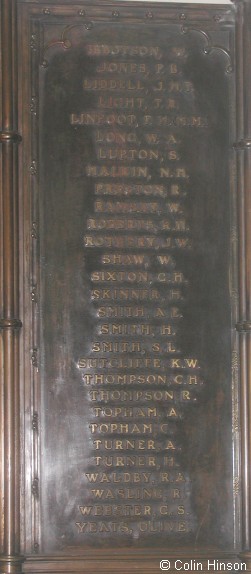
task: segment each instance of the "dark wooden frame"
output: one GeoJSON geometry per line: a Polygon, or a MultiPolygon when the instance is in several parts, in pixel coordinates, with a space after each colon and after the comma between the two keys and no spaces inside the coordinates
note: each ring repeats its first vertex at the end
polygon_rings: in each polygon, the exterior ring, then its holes
{"type": "MultiPolygon", "coordinates": [[[[1,484],[5,500],[0,507],[3,527],[0,538],[2,549],[0,560],[0,573],[19,574],[23,572],[75,572],[96,573],[100,571],[126,574],[133,571],[153,573],[159,571],[159,559],[164,558],[171,560],[176,554],[153,550],[143,551],[98,551],[94,554],[90,551],[82,555],[54,557],[39,556],[36,526],[31,525],[31,530],[24,535],[24,526],[20,510],[20,484],[22,484],[22,499],[33,508],[33,517],[38,511],[37,501],[39,470],[38,439],[39,423],[37,417],[36,372],[37,367],[36,312],[33,313],[32,339],[29,339],[29,325],[22,334],[22,324],[19,313],[21,307],[23,317],[28,303],[36,307],[36,295],[37,270],[36,263],[37,223],[35,215],[31,214],[32,225],[27,234],[26,227],[19,226],[24,211],[29,213],[31,206],[22,204],[23,199],[18,190],[18,144],[22,141],[18,129],[21,124],[24,147],[23,159],[34,189],[36,185],[36,147],[32,148],[32,159],[30,163],[31,154],[28,130],[22,116],[26,99],[30,98],[30,112],[33,119],[36,115],[36,102],[33,94],[24,94],[23,100],[18,98],[18,76],[27,73],[26,64],[21,63],[17,69],[18,53],[17,43],[24,44],[28,29],[21,26],[22,36],[18,36],[20,22],[17,18],[18,0],[1,0],[1,38],[2,126],[0,134],[1,152],[1,248],[2,262],[0,267],[1,307],[0,327],[1,331],[1,373],[2,377],[0,400],[1,422],[1,484]],[[27,421],[22,415],[25,404],[25,386],[23,380],[26,372],[22,356],[20,361],[20,337],[28,339],[31,350],[31,367],[33,380],[32,395],[28,397],[31,407],[27,421]],[[23,290],[23,268],[27,269],[27,236],[31,242],[33,255],[29,270],[32,278],[29,294],[23,290]],[[37,556],[27,556],[24,567],[20,549],[24,544],[24,536],[32,542],[34,552],[38,552],[37,556]],[[30,466],[30,474],[24,477],[24,462],[25,456],[30,466]],[[30,449],[24,452],[24,431],[30,442],[30,449]]],[[[237,51],[236,59],[238,135],[235,145],[238,169],[239,269],[239,315],[236,328],[239,335],[240,357],[241,456],[242,517],[240,526],[243,542],[240,557],[251,569],[251,344],[251,117],[251,0],[240,0],[235,3],[237,51]]],[[[18,19],[32,5],[38,13],[46,15],[57,8],[58,0],[50,0],[45,4],[39,1],[35,4],[23,1],[18,19]]],[[[210,8],[206,5],[171,4],[170,8],[177,17],[182,19],[190,9],[200,13],[210,8]]],[[[237,555],[226,553],[212,554],[199,552],[191,555],[193,559],[217,558],[235,560],[237,555]]],[[[140,10],[145,12],[146,17],[152,17],[152,11],[161,14],[162,4],[140,3],[140,10]]],[[[109,2],[105,4],[116,18],[118,3],[109,2]]],[[[129,10],[139,10],[137,2],[122,3],[129,10]]],[[[216,5],[214,9],[215,19],[225,6],[216,5]]],[[[65,3],[65,11],[70,14],[73,5],[65,3]]],[[[81,16],[82,5],[73,6],[81,16]]],[[[96,7],[103,7],[104,1],[100,0],[96,7]]],[[[178,552],[187,560],[187,553],[178,552]]],[[[33,40],[35,49],[36,38],[35,34],[33,40]]]]}

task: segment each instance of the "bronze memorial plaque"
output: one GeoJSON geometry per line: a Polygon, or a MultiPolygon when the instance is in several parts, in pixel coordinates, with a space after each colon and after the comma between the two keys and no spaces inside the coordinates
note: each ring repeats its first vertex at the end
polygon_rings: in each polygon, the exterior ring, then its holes
{"type": "Polygon", "coordinates": [[[0,395],[0,411],[3,415],[3,465],[0,474],[4,496],[0,498],[0,513],[4,515],[0,569],[1,574],[41,574],[154,573],[160,571],[160,560],[185,557],[189,566],[176,569],[196,571],[194,560],[214,560],[211,570],[216,571],[219,558],[231,565],[242,558],[251,564],[250,464],[251,456],[250,362],[251,300],[250,294],[251,228],[251,167],[250,58],[250,0],[220,6],[97,0],[83,4],[21,0],[3,0],[2,36],[3,126],[0,136],[2,151],[2,185],[0,225],[3,242],[3,264],[0,268],[0,284],[5,295],[0,299],[4,385],[0,395]],[[18,100],[8,98],[10,76],[18,100]]]}
{"type": "Polygon", "coordinates": [[[39,307],[41,352],[42,458],[41,491],[42,547],[49,551],[78,546],[174,546],[231,548],[234,541],[231,409],[232,391],[231,292],[234,285],[231,231],[234,227],[234,201],[231,189],[229,150],[233,137],[232,98],[232,67],[228,33],[214,33],[221,47],[211,51],[213,37],[184,23],[157,25],[151,20],[126,26],[115,19],[110,26],[98,20],[94,25],[70,21],[62,27],[44,23],[45,47],[39,73],[40,164],[39,193],[41,294],[39,307]],[[53,45],[56,29],[62,44],[53,45]]]}

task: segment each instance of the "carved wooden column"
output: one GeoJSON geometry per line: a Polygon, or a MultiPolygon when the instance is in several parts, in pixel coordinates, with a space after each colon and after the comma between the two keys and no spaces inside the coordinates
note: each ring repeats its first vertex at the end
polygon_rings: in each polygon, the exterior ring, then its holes
{"type": "Polygon", "coordinates": [[[249,570],[251,566],[251,99],[251,77],[250,73],[251,61],[251,0],[245,0],[236,3],[238,12],[237,17],[237,96],[238,124],[237,129],[238,139],[235,147],[238,155],[237,163],[238,167],[238,182],[240,245],[240,295],[239,322],[236,327],[239,332],[240,349],[241,399],[242,445],[241,451],[242,455],[242,492],[243,496],[242,513],[242,548],[241,559],[245,559],[249,570]]]}
{"type": "Polygon", "coordinates": [[[18,260],[18,196],[17,173],[17,144],[21,139],[17,131],[17,71],[16,62],[17,52],[15,48],[17,27],[16,22],[16,0],[2,0],[1,27],[2,73],[2,127],[0,135],[2,158],[2,240],[3,244],[2,293],[0,322],[3,356],[3,402],[4,422],[3,459],[4,492],[3,553],[0,558],[0,571],[7,574],[17,574],[21,572],[20,542],[19,527],[20,518],[19,501],[19,439],[19,422],[18,337],[22,324],[19,318],[19,308],[18,299],[19,295],[18,276],[19,269],[18,260]]]}

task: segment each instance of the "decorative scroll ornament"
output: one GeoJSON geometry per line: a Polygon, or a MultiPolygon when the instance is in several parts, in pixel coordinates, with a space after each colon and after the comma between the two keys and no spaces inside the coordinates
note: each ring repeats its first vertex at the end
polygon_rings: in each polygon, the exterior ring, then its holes
{"type": "Polygon", "coordinates": [[[203,49],[203,53],[206,55],[210,55],[213,51],[218,51],[222,53],[227,57],[228,63],[226,67],[225,72],[229,74],[233,72],[233,66],[230,52],[227,49],[220,46],[214,45],[213,44],[212,40],[208,33],[203,30],[195,28],[191,28],[187,26],[182,26],[181,31],[182,34],[186,34],[192,32],[196,32],[200,34],[201,34],[205,41],[205,45],[203,49]]]}
{"type": "MultiPolygon", "coordinates": [[[[79,27],[81,27],[87,30],[91,30],[93,27],[93,23],[89,21],[89,22],[82,23],[78,24],[74,24],[66,26],[62,32],[60,37],[58,40],[54,40],[50,42],[44,47],[42,63],[42,67],[46,68],[49,64],[49,62],[45,57],[46,53],[52,48],[59,46],[65,50],[71,49],[73,45],[71,40],[68,37],[69,32],[73,29],[79,27]]],[[[85,17],[85,12],[83,11],[82,10],[80,16],[85,17]]]]}

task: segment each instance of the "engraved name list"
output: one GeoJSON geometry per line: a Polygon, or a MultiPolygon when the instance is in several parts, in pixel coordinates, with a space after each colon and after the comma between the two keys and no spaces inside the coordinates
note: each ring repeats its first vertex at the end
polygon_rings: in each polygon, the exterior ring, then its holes
{"type": "Polygon", "coordinates": [[[198,528],[192,501],[192,488],[186,449],[186,425],[192,411],[195,418],[205,383],[202,364],[191,335],[193,318],[187,319],[186,312],[193,285],[194,253],[198,252],[198,238],[194,232],[191,214],[193,199],[191,173],[186,155],[187,133],[204,133],[208,128],[208,119],[197,104],[197,95],[193,83],[183,72],[188,55],[182,41],[171,48],[167,57],[159,45],[86,44],[85,49],[92,66],[92,75],[83,75],[82,86],[84,95],[91,104],[87,109],[70,113],[70,124],[83,138],[88,131],[92,149],[92,160],[75,168],[86,177],[93,196],[93,202],[83,230],[83,249],[90,282],[89,303],[95,311],[94,337],[89,348],[77,361],[90,409],[89,431],[91,454],[89,470],[83,470],[83,496],[79,504],[76,526],[78,534],[91,539],[101,535],[105,540],[119,532],[127,540],[143,543],[153,536],[160,541],[169,537],[185,540],[198,528]]]}

